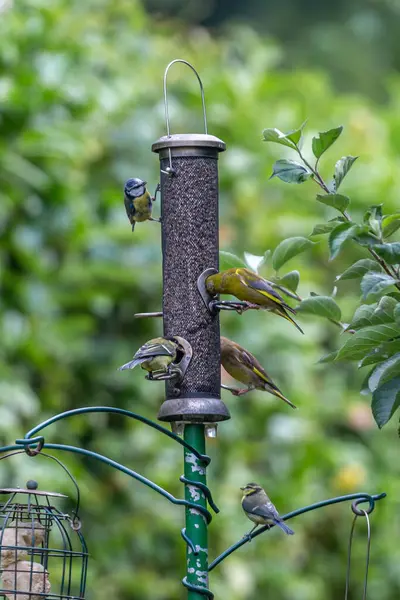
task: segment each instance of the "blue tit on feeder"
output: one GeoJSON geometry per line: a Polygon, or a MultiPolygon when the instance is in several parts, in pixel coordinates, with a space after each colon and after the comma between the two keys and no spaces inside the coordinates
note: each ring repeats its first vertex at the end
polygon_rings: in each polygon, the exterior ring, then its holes
{"type": "Polygon", "coordinates": [[[119,370],[133,369],[138,365],[149,373],[148,379],[162,379],[164,375],[170,375],[173,371],[173,363],[177,361],[179,352],[181,352],[181,347],[173,337],[159,337],[150,340],[143,345],[134,355],[132,360],[120,367],[119,370]]]}
{"type": "Polygon", "coordinates": [[[284,302],[283,298],[276,292],[268,281],[257,274],[246,268],[231,268],[231,269],[208,276],[205,282],[206,288],[210,295],[227,294],[232,295],[240,300],[248,303],[250,308],[260,308],[275,313],[291,322],[302,333],[304,332],[288,313],[297,314],[294,309],[284,302]]]}
{"type": "Polygon", "coordinates": [[[260,525],[269,525],[273,524],[279,526],[287,535],[293,535],[294,531],[289,528],[280,517],[277,510],[262,487],[255,483],[249,483],[245,486],[240,488],[244,493],[242,499],[242,507],[247,517],[257,525],[249,532],[248,536],[260,525]]]}
{"type": "MultiPolygon", "coordinates": [[[[153,203],[156,199],[156,196],[151,196],[146,187],[147,182],[137,178],[129,178],[124,185],[124,202],[127,215],[132,227],[132,232],[134,230],[136,222],[142,222],[147,220],[159,222],[159,219],[152,218],[152,211],[153,203]]],[[[158,191],[160,186],[157,186],[156,195],[158,191]]]]}
{"type": "Polygon", "coordinates": [[[221,363],[223,367],[233,378],[247,386],[246,388],[239,390],[231,388],[227,388],[233,395],[240,396],[254,389],[266,391],[282,400],[288,404],[293,408],[297,407],[284,396],[266,372],[262,365],[258,361],[250,352],[228,338],[221,336],[221,363]]]}

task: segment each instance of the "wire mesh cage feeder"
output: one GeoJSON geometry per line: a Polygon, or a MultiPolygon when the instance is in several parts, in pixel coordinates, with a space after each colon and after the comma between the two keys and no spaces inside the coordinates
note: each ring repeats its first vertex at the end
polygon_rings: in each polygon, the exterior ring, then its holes
{"type": "Polygon", "coordinates": [[[86,543],[80,529],[80,523],[76,511],[72,517],[54,506],[60,499],[68,497],[63,494],[39,490],[36,481],[29,481],[25,488],[8,488],[0,489],[0,494],[5,499],[0,505],[0,599],[6,600],[83,599],[85,594],[88,555],[86,543]]]}

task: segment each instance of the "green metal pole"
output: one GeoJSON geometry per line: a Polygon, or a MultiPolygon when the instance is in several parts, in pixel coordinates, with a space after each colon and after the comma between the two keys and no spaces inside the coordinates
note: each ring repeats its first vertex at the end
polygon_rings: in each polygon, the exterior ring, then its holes
{"type": "MultiPolygon", "coordinates": [[[[187,582],[196,586],[208,588],[208,532],[206,519],[201,513],[192,508],[186,507],[186,534],[192,541],[196,549],[196,555],[187,544],[187,582]]],[[[184,449],[184,475],[189,480],[206,484],[206,467],[190,450],[184,449]]],[[[203,454],[205,453],[205,438],[204,425],[186,424],[184,430],[184,440],[203,454]]],[[[185,499],[207,509],[207,501],[201,490],[189,484],[185,484],[185,499]]],[[[204,600],[204,595],[188,589],[188,600],[204,600]]]]}

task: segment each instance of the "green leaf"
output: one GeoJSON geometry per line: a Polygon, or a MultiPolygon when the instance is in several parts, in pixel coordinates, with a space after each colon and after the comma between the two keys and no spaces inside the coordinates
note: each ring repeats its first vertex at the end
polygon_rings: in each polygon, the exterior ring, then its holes
{"type": "Polygon", "coordinates": [[[340,275],[335,280],[344,280],[360,278],[366,273],[372,270],[375,270],[381,267],[374,260],[370,259],[361,259],[355,263],[347,269],[340,275]]]}
{"type": "Polygon", "coordinates": [[[390,323],[394,322],[394,305],[397,301],[385,295],[378,304],[364,305],[358,307],[348,328],[353,330],[362,329],[362,328],[385,323],[390,323]]]}
{"type": "Polygon", "coordinates": [[[394,312],[397,305],[397,300],[389,296],[383,296],[379,301],[377,306],[374,311],[372,319],[373,320],[373,324],[381,322],[381,323],[388,322],[395,322],[394,312]]]}
{"type": "Polygon", "coordinates": [[[337,358],[336,360],[341,360],[345,359],[350,360],[360,360],[376,346],[383,342],[400,336],[400,325],[382,324],[371,327],[366,327],[352,335],[338,351],[337,358]]]}
{"type": "MultiPolygon", "coordinates": [[[[268,128],[263,130],[263,141],[275,143],[279,144],[295,149],[295,144],[292,140],[287,138],[287,135],[276,128],[268,128]]],[[[289,133],[293,135],[293,132],[289,132],[289,133]]]]}
{"type": "Polygon", "coordinates": [[[333,352],[327,354],[323,356],[318,360],[318,364],[322,364],[332,362],[336,359],[337,355],[337,351],[333,351],[333,352]]]}
{"type": "Polygon", "coordinates": [[[316,198],[318,202],[319,202],[336,209],[343,213],[346,209],[351,201],[347,196],[339,194],[332,193],[328,194],[317,194],[316,198]]]}
{"type": "Polygon", "coordinates": [[[264,263],[265,261],[265,255],[260,256],[251,254],[252,253],[244,252],[244,257],[247,268],[248,267],[257,274],[259,269],[264,263]]]}
{"type": "Polygon", "coordinates": [[[312,138],[312,150],[315,157],[319,159],[322,155],[339,137],[343,130],[343,126],[339,126],[339,127],[331,129],[327,131],[318,133],[318,136],[312,138]]]}
{"type": "Polygon", "coordinates": [[[367,247],[374,247],[381,244],[381,240],[370,231],[368,227],[364,226],[359,226],[357,233],[354,237],[354,239],[359,245],[367,247]]]}
{"type": "Polygon", "coordinates": [[[400,242],[394,242],[392,243],[387,243],[374,245],[374,251],[390,265],[400,264],[400,242]]]}
{"type": "Polygon", "coordinates": [[[284,240],[278,245],[273,254],[272,258],[272,262],[273,268],[277,271],[288,261],[293,257],[303,252],[316,244],[305,237],[292,237],[284,240]]]}
{"type": "Polygon", "coordinates": [[[301,139],[303,130],[305,126],[307,121],[306,121],[298,128],[288,132],[285,134],[286,138],[290,140],[296,145],[298,145],[301,139]]]}
{"type": "Polygon", "coordinates": [[[397,303],[396,307],[395,307],[393,315],[396,322],[400,322],[400,303],[397,303]]]}
{"type": "Polygon", "coordinates": [[[304,182],[313,175],[312,173],[302,165],[293,160],[285,159],[281,159],[276,161],[273,167],[273,172],[270,178],[271,179],[276,176],[283,181],[289,183],[294,183],[299,184],[304,182]]]}
{"type": "Polygon", "coordinates": [[[371,391],[369,387],[369,380],[372,373],[373,373],[374,367],[373,368],[369,370],[366,376],[365,376],[360,388],[360,394],[363,395],[368,395],[372,392],[371,391]]]}
{"type": "Polygon", "coordinates": [[[346,240],[352,238],[356,233],[358,229],[357,225],[351,222],[346,222],[339,225],[334,229],[330,233],[328,242],[330,251],[330,260],[332,260],[338,255],[343,244],[346,240]]]}
{"type": "Polygon", "coordinates": [[[363,277],[361,283],[361,287],[362,295],[363,299],[373,298],[378,296],[385,290],[393,285],[398,281],[385,273],[377,272],[367,272],[363,277]]]}
{"type": "Polygon", "coordinates": [[[362,305],[357,308],[355,312],[352,320],[348,327],[348,329],[358,330],[364,327],[368,327],[379,323],[373,323],[372,320],[376,304],[369,305],[362,305]]]}
{"type": "Polygon", "coordinates": [[[389,215],[384,216],[382,220],[382,232],[384,237],[390,237],[394,233],[400,228],[400,212],[395,214],[389,215]]]}
{"type": "Polygon", "coordinates": [[[328,296],[314,296],[305,299],[297,306],[296,311],[304,313],[311,314],[336,321],[340,321],[341,317],[341,310],[332,297],[328,296]]]}
{"type": "Polygon", "coordinates": [[[379,428],[382,428],[390,419],[400,405],[400,377],[397,377],[386,383],[377,389],[373,394],[372,404],[371,407],[374,418],[379,428]]]}
{"type": "Polygon", "coordinates": [[[380,239],[382,234],[381,230],[382,212],[382,204],[378,205],[373,205],[368,209],[364,215],[363,220],[366,225],[370,228],[372,233],[376,235],[380,239]]]}
{"type": "Polygon", "coordinates": [[[299,271],[295,270],[292,271],[286,274],[279,279],[279,284],[282,285],[290,290],[294,292],[296,292],[297,289],[299,284],[300,279],[300,275],[299,271]]]}
{"type": "Polygon", "coordinates": [[[373,371],[369,379],[368,384],[370,391],[373,392],[379,387],[395,377],[400,376],[400,353],[397,353],[392,356],[383,362],[378,365],[373,371]]]}
{"type": "Polygon", "coordinates": [[[358,368],[361,368],[365,366],[375,364],[383,361],[400,351],[400,339],[395,339],[397,340],[382,343],[376,348],[375,348],[364,357],[359,363],[358,368]]]}
{"type": "Polygon", "coordinates": [[[337,191],[340,185],[344,178],[347,174],[358,157],[351,156],[341,157],[337,162],[335,166],[334,179],[334,183],[335,191],[337,191]]]}
{"type": "Polygon", "coordinates": [[[329,233],[341,222],[338,220],[334,220],[329,222],[315,225],[313,230],[309,237],[311,237],[328,233],[329,233]]]}
{"type": "Polygon", "coordinates": [[[238,267],[247,268],[246,263],[240,258],[234,254],[229,252],[223,251],[219,251],[219,260],[220,264],[219,267],[221,271],[223,271],[231,268],[238,267]]]}

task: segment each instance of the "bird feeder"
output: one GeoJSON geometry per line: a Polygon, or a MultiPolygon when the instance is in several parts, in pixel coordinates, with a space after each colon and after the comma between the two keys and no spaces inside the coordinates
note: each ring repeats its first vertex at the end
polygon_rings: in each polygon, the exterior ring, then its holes
{"type": "Polygon", "coordinates": [[[179,59],[169,63],[164,76],[164,95],[167,135],[160,138],[152,145],[152,150],[158,154],[160,159],[162,248],[163,260],[163,306],[164,336],[179,335],[188,340],[193,348],[193,357],[184,379],[178,389],[172,382],[166,382],[166,400],[161,407],[158,417],[161,421],[199,423],[213,423],[230,418],[229,412],[220,397],[220,343],[219,314],[211,314],[204,305],[196,284],[199,275],[207,268],[218,269],[218,154],[225,150],[225,143],[216,137],[208,134],[203,86],[199,76],[194,68],[184,60],[179,59]],[[168,109],[167,86],[167,76],[169,68],[179,61],[192,69],[199,82],[202,102],[205,134],[171,134],[168,109]]]}
{"type": "Polygon", "coordinates": [[[80,529],[80,523],[76,516],[70,517],[54,505],[63,498],[67,498],[63,494],[39,490],[36,482],[30,480],[24,488],[10,488],[0,489],[0,493],[6,500],[0,504],[0,598],[11,600],[69,599],[74,600],[84,600],[88,557],[86,544],[80,529]]]}

